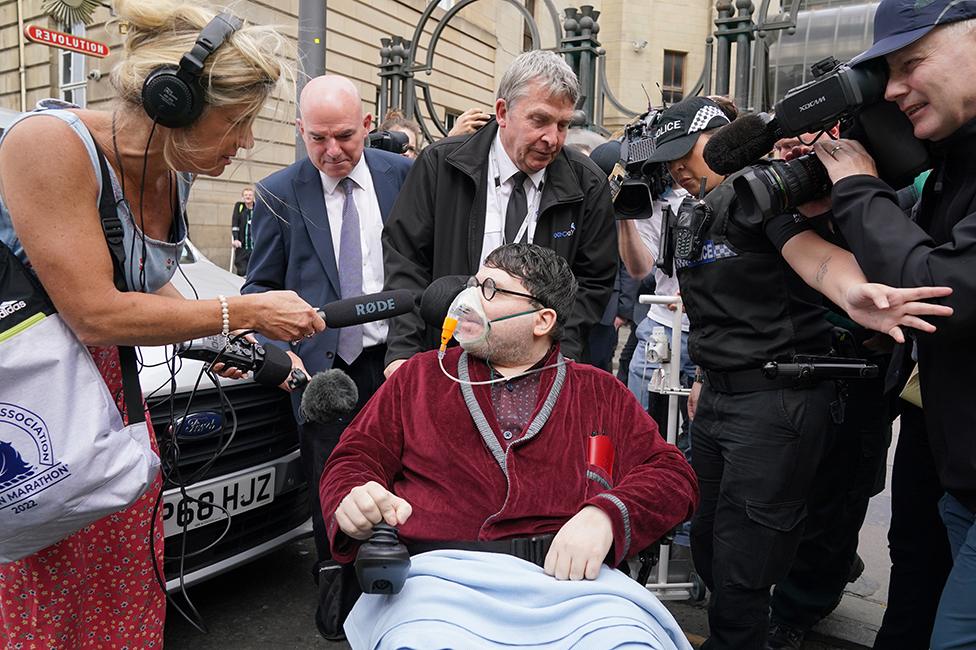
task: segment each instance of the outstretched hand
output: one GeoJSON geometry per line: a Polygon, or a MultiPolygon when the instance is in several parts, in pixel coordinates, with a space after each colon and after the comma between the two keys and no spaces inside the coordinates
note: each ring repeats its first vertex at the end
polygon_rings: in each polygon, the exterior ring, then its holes
{"type": "Polygon", "coordinates": [[[867,328],[890,335],[897,343],[904,343],[905,339],[902,327],[909,327],[928,333],[936,332],[936,326],[920,318],[924,316],[949,317],[953,312],[951,307],[918,301],[948,296],[953,292],[950,287],[922,287],[898,289],[886,285],[874,283],[863,283],[852,286],[846,293],[846,310],[851,319],[867,328]]]}

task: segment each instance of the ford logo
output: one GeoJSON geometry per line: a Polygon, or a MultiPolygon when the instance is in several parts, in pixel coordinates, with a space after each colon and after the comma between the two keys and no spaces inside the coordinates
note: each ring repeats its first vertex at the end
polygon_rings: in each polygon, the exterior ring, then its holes
{"type": "Polygon", "coordinates": [[[198,439],[216,434],[221,431],[223,424],[223,417],[220,413],[212,411],[205,411],[188,414],[187,416],[175,420],[173,427],[178,438],[198,439]]]}

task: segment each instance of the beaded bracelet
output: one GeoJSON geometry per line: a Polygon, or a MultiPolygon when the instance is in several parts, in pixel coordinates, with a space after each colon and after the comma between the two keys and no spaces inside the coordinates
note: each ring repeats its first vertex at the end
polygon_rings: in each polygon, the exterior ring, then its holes
{"type": "Polygon", "coordinates": [[[227,299],[224,295],[218,295],[217,298],[220,304],[221,310],[222,326],[221,335],[226,338],[229,338],[230,330],[229,311],[227,299]]]}

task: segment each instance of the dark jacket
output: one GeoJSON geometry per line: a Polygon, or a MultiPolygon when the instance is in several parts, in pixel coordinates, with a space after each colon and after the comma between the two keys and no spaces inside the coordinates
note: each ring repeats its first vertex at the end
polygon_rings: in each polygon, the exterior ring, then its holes
{"type": "MultiPolygon", "coordinates": [[[[319,307],[342,298],[335,255],[319,171],[305,158],[262,180],[257,186],[257,198],[252,219],[254,247],[242,295],[273,290],[292,290],[312,306],[319,307]]],[[[376,149],[366,148],[364,154],[372,179],[382,219],[386,220],[410,166],[410,161],[405,157],[376,149]]],[[[277,347],[297,353],[311,374],[331,368],[335,357],[339,329],[327,328],[323,333],[290,346],[288,342],[270,341],[277,347]]],[[[295,391],[293,398],[296,414],[300,393],[295,391]]]]}
{"type": "MultiPolygon", "coordinates": [[[[479,270],[484,231],[489,151],[498,127],[493,121],[472,135],[447,138],[425,148],[407,177],[383,233],[386,288],[422,291],[436,278],[454,274],[474,275],[479,270]]],[[[562,347],[565,356],[582,360],[590,326],[599,322],[610,296],[618,259],[615,228],[606,175],[587,157],[565,147],[548,168],[533,242],[553,249],[568,261],[580,285],[576,303],[567,320],[562,347]]],[[[427,332],[418,310],[392,320],[388,340],[387,363],[437,346],[440,330],[427,332]]]]}
{"type": "Polygon", "coordinates": [[[253,235],[251,231],[251,220],[253,208],[247,208],[246,203],[240,201],[235,204],[232,219],[232,239],[241,242],[243,250],[248,251],[252,250],[253,246],[253,235]]]}
{"type": "Polygon", "coordinates": [[[952,317],[936,320],[937,331],[932,334],[915,333],[923,404],[930,444],[943,486],[970,509],[976,511],[976,408],[972,394],[976,381],[976,179],[976,119],[935,147],[936,165],[925,185],[915,223],[906,217],[898,205],[896,193],[882,181],[870,176],[850,176],[834,185],[832,193],[834,218],[869,279],[898,287],[950,286],[954,293],[940,302],[954,308],[952,317]]]}

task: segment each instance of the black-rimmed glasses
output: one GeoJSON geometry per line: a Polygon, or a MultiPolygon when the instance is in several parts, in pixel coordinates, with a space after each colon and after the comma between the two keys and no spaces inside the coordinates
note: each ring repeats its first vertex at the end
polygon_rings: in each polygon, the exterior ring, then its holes
{"type": "Polygon", "coordinates": [[[512,295],[523,297],[542,305],[540,300],[529,294],[521,292],[498,288],[494,280],[490,276],[481,282],[476,276],[472,276],[465,285],[469,288],[474,287],[480,287],[482,294],[486,301],[491,301],[497,293],[512,295]]]}

